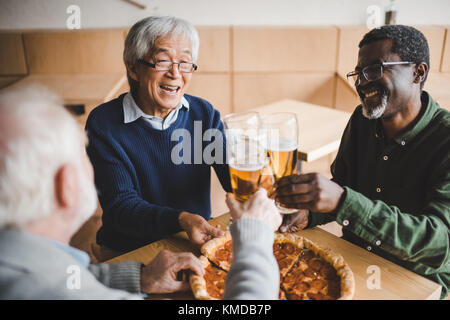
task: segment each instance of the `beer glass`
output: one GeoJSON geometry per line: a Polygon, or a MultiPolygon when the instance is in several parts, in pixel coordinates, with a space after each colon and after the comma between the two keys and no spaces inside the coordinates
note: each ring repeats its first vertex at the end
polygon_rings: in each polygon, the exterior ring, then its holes
{"type": "Polygon", "coordinates": [[[236,199],[241,202],[248,200],[259,188],[262,176],[262,172],[266,162],[266,151],[263,144],[264,140],[262,136],[260,115],[256,112],[245,112],[241,113],[236,113],[225,116],[223,120],[225,129],[227,152],[227,161],[229,168],[232,191],[236,199]]]}
{"type": "MultiPolygon", "coordinates": [[[[275,181],[279,180],[283,177],[297,173],[297,159],[298,137],[298,121],[295,113],[284,112],[267,114],[263,118],[263,126],[267,140],[267,153],[275,181]]],[[[298,209],[290,209],[282,207],[278,204],[276,204],[281,214],[288,214],[296,212],[298,209]]]]}

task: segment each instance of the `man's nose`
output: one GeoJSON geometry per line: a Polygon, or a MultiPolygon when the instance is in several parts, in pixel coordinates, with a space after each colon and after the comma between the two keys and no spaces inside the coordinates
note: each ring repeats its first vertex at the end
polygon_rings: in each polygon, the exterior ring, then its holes
{"type": "Polygon", "coordinates": [[[171,67],[168,71],[172,76],[172,77],[177,78],[181,76],[181,72],[179,70],[179,63],[173,63],[171,67]]]}

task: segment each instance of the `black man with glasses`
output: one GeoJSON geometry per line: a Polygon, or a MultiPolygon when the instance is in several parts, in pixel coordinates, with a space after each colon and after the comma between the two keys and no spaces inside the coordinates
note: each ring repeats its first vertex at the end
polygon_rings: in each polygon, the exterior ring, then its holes
{"type": "Polygon", "coordinates": [[[186,231],[192,243],[200,245],[212,238],[223,235],[223,231],[206,222],[211,217],[210,188],[212,167],[215,171],[225,191],[232,191],[224,152],[223,129],[220,113],[206,100],[185,94],[196,68],[199,44],[198,33],[190,23],[173,17],[150,17],[137,22],[130,30],[127,36],[123,55],[131,91],[97,107],[90,114],[86,124],[89,140],[87,151],[94,168],[95,180],[103,212],[101,229],[97,232],[97,241],[101,247],[101,261],[169,236],[180,231],[186,231]],[[213,143],[220,147],[217,153],[204,151],[213,143]]]}
{"type": "Polygon", "coordinates": [[[442,285],[441,299],[448,295],[450,284],[450,113],[439,106],[423,88],[430,67],[428,43],[422,33],[411,27],[399,25],[376,28],[367,33],[359,44],[359,53],[356,68],[346,76],[353,80],[361,102],[354,112],[344,132],[337,156],[331,167],[333,179],[329,180],[317,173],[293,175],[278,182],[277,195],[280,202],[290,208],[309,209],[298,221],[308,219],[307,228],[336,220],[343,228],[343,238],[353,243],[442,285]]]}

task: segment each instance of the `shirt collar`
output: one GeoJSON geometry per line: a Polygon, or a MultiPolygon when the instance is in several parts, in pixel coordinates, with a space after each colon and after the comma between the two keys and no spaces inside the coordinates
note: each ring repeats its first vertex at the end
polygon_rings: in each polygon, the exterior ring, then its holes
{"type": "MultiPolygon", "coordinates": [[[[125,96],[123,100],[124,123],[129,123],[134,121],[142,117],[150,119],[161,119],[160,117],[149,115],[143,112],[136,103],[133,97],[129,91],[125,96]]],[[[183,95],[177,107],[170,112],[171,113],[182,108],[189,110],[189,103],[183,95]]]]}
{"type": "MultiPolygon", "coordinates": [[[[425,110],[420,113],[419,117],[420,117],[413,127],[404,133],[394,138],[392,141],[400,145],[404,146],[407,142],[411,140],[416,136],[430,123],[439,107],[429,94],[425,91],[422,92],[421,100],[427,103],[425,110]]],[[[382,130],[381,120],[377,118],[375,125],[375,136],[378,138],[384,138],[383,129],[382,130]]]]}
{"type": "Polygon", "coordinates": [[[78,262],[79,262],[82,267],[86,268],[88,267],[90,263],[90,259],[89,255],[85,252],[77,249],[61,242],[49,238],[45,238],[47,239],[54,245],[68,254],[78,262]]]}
{"type": "Polygon", "coordinates": [[[433,118],[435,114],[438,109],[438,105],[426,91],[422,92],[421,100],[426,103],[426,109],[420,113],[419,117],[420,117],[413,127],[409,130],[402,134],[393,139],[397,144],[404,145],[411,140],[421,132],[430,122],[433,118]]]}

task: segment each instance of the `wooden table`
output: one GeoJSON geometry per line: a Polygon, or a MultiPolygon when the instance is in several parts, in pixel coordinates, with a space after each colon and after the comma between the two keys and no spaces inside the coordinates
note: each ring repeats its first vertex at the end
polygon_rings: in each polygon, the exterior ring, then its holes
{"type": "Polygon", "coordinates": [[[78,118],[80,122],[84,122],[86,117],[92,109],[102,103],[113,99],[127,83],[126,75],[120,74],[31,74],[11,85],[11,87],[15,87],[37,83],[45,86],[60,96],[66,105],[75,105],[80,104],[85,106],[85,114],[78,118]]]}
{"type": "Polygon", "coordinates": [[[351,115],[351,113],[299,101],[286,99],[253,109],[251,111],[257,111],[262,114],[277,112],[291,112],[296,113],[299,125],[299,146],[298,151],[299,159],[303,161],[310,162],[332,153],[338,150],[343,132],[351,115]]]}
{"type": "MultiPolygon", "coordinates": [[[[382,299],[393,300],[410,300],[439,299],[442,287],[436,283],[350,243],[319,228],[298,231],[298,234],[316,242],[320,247],[332,249],[336,253],[341,254],[352,270],[354,274],[356,286],[354,300],[378,300],[382,299]],[[380,271],[380,289],[368,289],[367,280],[372,276],[369,266],[378,266],[380,271]]],[[[139,261],[145,264],[149,263],[163,248],[174,252],[189,251],[199,255],[199,250],[190,243],[185,232],[181,232],[171,237],[158,241],[110,260],[106,262],[115,262],[131,260],[139,261]]],[[[192,293],[187,292],[167,295],[150,295],[151,299],[169,298],[178,299],[193,299],[192,293]]],[[[209,221],[213,225],[220,224],[224,229],[229,219],[229,214],[225,214],[209,221]]]]}

